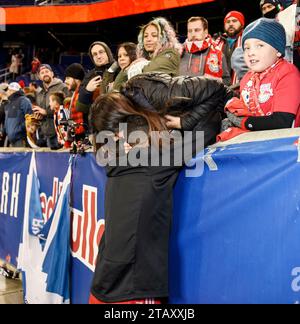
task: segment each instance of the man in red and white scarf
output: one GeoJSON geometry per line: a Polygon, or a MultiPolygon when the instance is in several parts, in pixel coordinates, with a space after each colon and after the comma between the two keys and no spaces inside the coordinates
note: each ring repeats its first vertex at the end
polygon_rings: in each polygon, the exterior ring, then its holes
{"type": "Polygon", "coordinates": [[[187,35],[187,39],[184,44],[184,51],[180,65],[180,75],[195,76],[207,76],[216,78],[222,80],[225,85],[230,85],[230,75],[225,58],[220,48],[216,46],[212,38],[208,32],[208,23],[206,19],[202,17],[191,17],[188,21],[187,27],[188,31],[187,35]]]}

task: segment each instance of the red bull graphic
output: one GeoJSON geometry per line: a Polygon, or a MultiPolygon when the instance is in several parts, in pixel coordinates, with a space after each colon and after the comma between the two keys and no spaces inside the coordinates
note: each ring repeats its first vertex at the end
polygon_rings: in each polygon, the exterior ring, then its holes
{"type": "Polygon", "coordinates": [[[84,185],[82,189],[82,200],[83,210],[81,211],[72,207],[71,218],[72,224],[71,247],[73,257],[77,258],[86,266],[91,270],[94,271],[98,250],[98,246],[104,231],[104,220],[102,219],[98,221],[97,216],[97,188],[86,185],[84,185]]]}

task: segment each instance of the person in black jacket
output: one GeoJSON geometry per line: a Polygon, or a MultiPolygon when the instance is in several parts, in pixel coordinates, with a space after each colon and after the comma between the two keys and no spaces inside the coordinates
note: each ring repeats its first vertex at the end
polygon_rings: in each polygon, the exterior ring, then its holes
{"type": "Polygon", "coordinates": [[[204,131],[204,141],[205,146],[215,143],[217,135],[220,129],[221,122],[224,117],[224,107],[227,101],[233,97],[233,92],[219,81],[214,79],[196,76],[194,77],[184,76],[174,77],[161,73],[154,72],[136,76],[129,80],[121,91],[125,95],[130,98],[135,102],[143,106],[149,106],[153,109],[159,112],[166,112],[166,107],[169,113],[165,113],[168,127],[177,129],[199,131],[204,131]]]}
{"type": "Polygon", "coordinates": [[[155,151],[161,157],[164,152],[164,145],[152,136],[152,131],[164,132],[174,124],[185,130],[205,130],[205,146],[213,141],[220,128],[221,113],[227,99],[231,97],[231,93],[221,82],[201,77],[184,77],[172,78],[164,74],[152,73],[132,78],[121,93],[112,93],[99,97],[92,107],[90,119],[93,127],[98,133],[96,137],[97,152],[97,161],[102,161],[98,156],[109,156],[106,167],[108,179],[106,186],[105,205],[105,231],[100,243],[96,267],[91,290],[90,304],[114,303],[137,304],[161,303],[168,295],[168,245],[172,212],[172,199],[173,187],[183,163],[174,163],[176,141],[170,143],[170,164],[160,163],[153,165],[152,160],[155,151]],[[136,130],[147,135],[132,143],[127,140],[136,130]],[[137,164],[132,163],[131,154],[146,157],[137,164]],[[127,124],[127,138],[124,134],[119,123],[127,124]],[[116,150],[111,149],[115,141],[119,144],[116,150]],[[103,139],[107,136],[108,142],[103,139]]]}
{"type": "Polygon", "coordinates": [[[11,82],[13,83],[9,84],[7,93],[9,102],[5,107],[5,130],[11,147],[27,147],[27,140],[25,122],[25,114],[32,114],[32,106],[30,100],[26,97],[19,84],[15,82],[11,82]]]}
{"type": "Polygon", "coordinates": [[[8,103],[7,92],[8,88],[8,84],[4,83],[0,84],[0,147],[3,147],[5,142],[5,133],[4,129],[5,119],[5,107],[8,103]]]}
{"type": "Polygon", "coordinates": [[[86,74],[80,88],[78,100],[76,104],[76,110],[85,114],[88,115],[90,107],[97,97],[101,94],[107,93],[110,85],[114,80],[116,76],[120,70],[117,64],[113,66],[114,60],[113,55],[110,49],[106,43],[97,41],[90,45],[89,54],[92,61],[95,66],[96,67],[86,74]]]}

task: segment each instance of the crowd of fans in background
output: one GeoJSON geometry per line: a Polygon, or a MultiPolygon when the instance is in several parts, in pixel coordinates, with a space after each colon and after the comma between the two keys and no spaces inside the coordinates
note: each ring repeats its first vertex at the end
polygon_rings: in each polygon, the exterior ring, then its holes
{"type": "MultiPolygon", "coordinates": [[[[9,84],[4,83],[0,85],[0,146],[40,148],[38,147],[48,147],[52,149],[69,148],[74,141],[83,141],[92,131],[88,118],[91,106],[99,95],[115,91],[120,91],[127,81],[138,75],[153,72],[159,72],[174,77],[178,76],[214,78],[234,90],[237,97],[242,96],[239,105],[249,105],[249,100],[244,93],[250,94],[250,102],[257,106],[265,104],[263,97],[276,97],[275,89],[275,84],[272,89],[265,86],[264,93],[257,93],[258,99],[252,101],[254,89],[245,90],[259,73],[261,78],[258,84],[262,82],[262,76],[267,69],[252,71],[251,67],[258,58],[247,59],[245,47],[245,19],[243,13],[231,10],[224,18],[224,31],[216,35],[210,35],[208,21],[203,17],[191,17],[187,22],[187,37],[184,44],[180,44],[171,23],[162,17],[156,18],[141,28],[136,44],[128,42],[122,43],[117,47],[116,60],[107,43],[95,41],[89,48],[89,54],[94,65],[93,69],[86,73],[83,67],[77,63],[73,64],[66,69],[64,82],[55,77],[51,66],[40,61],[38,57],[34,57],[31,64],[30,78],[32,82],[26,87],[23,81],[17,83],[13,81],[21,72],[24,55],[21,50],[12,52],[10,70],[13,82],[9,84]],[[257,73],[250,76],[251,71],[257,73]]],[[[279,110],[273,107],[270,111],[259,110],[261,115],[247,113],[247,126],[244,119],[243,125],[234,120],[221,130],[237,127],[246,131],[291,127],[298,111],[294,109],[279,110]],[[264,120],[271,114],[273,116],[270,124],[264,120]],[[276,113],[288,113],[294,116],[281,115],[276,117],[276,113]],[[253,121],[259,116],[259,122],[253,121]]],[[[257,32],[254,36],[270,45],[281,54],[278,58],[285,63],[285,58],[291,61],[299,68],[300,47],[299,42],[299,7],[293,48],[285,48],[286,35],[279,31],[279,39],[275,40],[271,33],[257,32]],[[294,52],[292,56],[287,55],[288,50],[294,52]]],[[[260,4],[262,15],[270,20],[256,22],[256,26],[267,26],[276,31],[278,26],[271,23],[278,21],[278,14],[285,9],[279,0],[262,0],[260,4]]],[[[169,127],[180,128],[180,121],[176,116],[166,116],[169,127]]],[[[294,81],[298,84],[297,70],[287,65],[290,75],[294,75],[294,81]]]]}

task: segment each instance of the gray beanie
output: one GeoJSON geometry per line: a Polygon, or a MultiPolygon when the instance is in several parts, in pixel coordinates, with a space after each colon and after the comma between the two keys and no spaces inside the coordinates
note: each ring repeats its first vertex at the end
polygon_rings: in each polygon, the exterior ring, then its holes
{"type": "Polygon", "coordinates": [[[277,50],[281,53],[284,58],[285,54],[286,40],[286,35],[284,27],[280,23],[273,19],[260,18],[247,26],[243,32],[242,41],[242,45],[244,50],[244,44],[247,39],[253,38],[261,40],[267,43],[277,50]]]}

